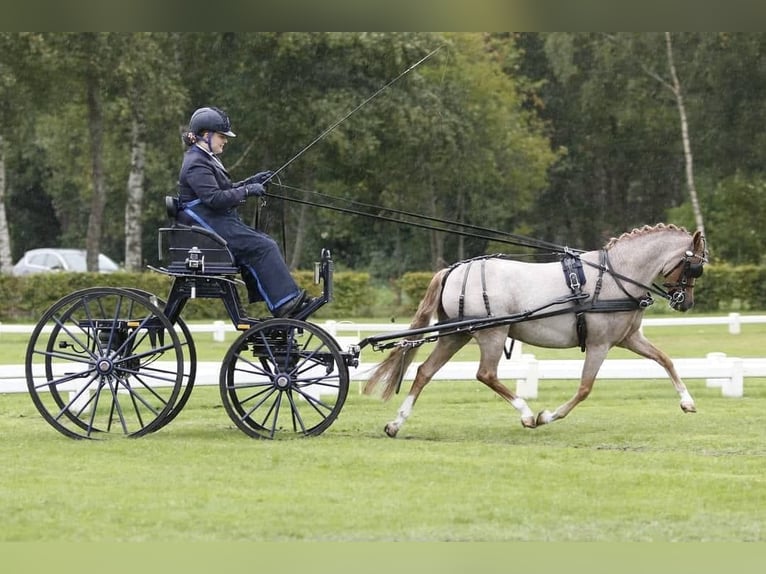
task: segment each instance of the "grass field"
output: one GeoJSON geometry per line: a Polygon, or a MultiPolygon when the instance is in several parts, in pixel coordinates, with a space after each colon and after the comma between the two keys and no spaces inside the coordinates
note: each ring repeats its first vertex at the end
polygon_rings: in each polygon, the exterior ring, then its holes
{"type": "MultiPolygon", "coordinates": [[[[686,381],[700,411],[692,416],[681,412],[669,381],[598,381],[590,398],[563,421],[533,430],[523,429],[515,411],[477,382],[436,382],[429,386],[397,439],[389,439],[381,432],[385,422],[393,418],[402,396],[388,403],[358,394],[354,384],[340,417],[321,437],[272,442],[250,439],[232,426],[214,386],[196,388],[185,410],[167,427],[148,437],[97,442],[68,440],[46,424],[25,394],[0,395],[0,542],[89,542],[374,541],[576,541],[623,542],[648,541],[703,542],[766,541],[766,380],[747,379],[744,399],[724,398],[700,380],[686,381]]],[[[745,325],[741,335],[729,335],[724,327],[654,328],[646,334],[674,357],[702,356],[713,350],[741,356],[761,356],[766,326],[745,325]]],[[[529,402],[534,411],[555,407],[573,394],[575,381],[543,381],[538,398],[529,402]]],[[[24,341],[10,342],[4,334],[0,362],[22,363],[24,341]]],[[[197,342],[202,360],[214,360],[230,343],[197,342]]],[[[527,349],[542,358],[578,357],[580,352],[527,349]]]]}

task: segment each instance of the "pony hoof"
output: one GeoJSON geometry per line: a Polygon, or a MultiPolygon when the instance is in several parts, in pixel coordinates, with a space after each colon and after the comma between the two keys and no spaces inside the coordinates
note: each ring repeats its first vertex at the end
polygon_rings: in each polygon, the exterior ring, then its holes
{"type": "Polygon", "coordinates": [[[534,417],[525,417],[521,418],[521,423],[524,428],[534,428],[537,426],[537,422],[534,417]]]}
{"type": "Polygon", "coordinates": [[[680,406],[682,411],[685,413],[695,413],[697,412],[696,407],[694,404],[688,404],[682,403],[680,406]]]}
{"type": "Polygon", "coordinates": [[[538,413],[537,419],[536,421],[537,425],[541,425],[548,424],[553,422],[553,417],[549,410],[545,410],[538,413]]]}
{"type": "Polygon", "coordinates": [[[397,426],[390,423],[389,423],[384,426],[384,431],[387,436],[391,438],[395,438],[399,430],[397,426]]]}

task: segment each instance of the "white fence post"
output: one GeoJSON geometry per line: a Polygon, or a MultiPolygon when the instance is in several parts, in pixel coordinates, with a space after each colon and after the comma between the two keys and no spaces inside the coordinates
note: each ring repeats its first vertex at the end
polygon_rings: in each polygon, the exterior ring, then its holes
{"type": "Polygon", "coordinates": [[[729,314],[729,334],[740,334],[741,330],[741,317],[739,313],[733,312],[729,314]]]}
{"type": "Polygon", "coordinates": [[[539,363],[533,354],[522,354],[520,360],[526,365],[526,378],[521,379],[517,379],[516,388],[516,392],[517,396],[527,399],[534,399],[538,397],[539,367],[539,363]]]}
{"type": "Polygon", "coordinates": [[[213,322],[214,327],[213,332],[213,340],[217,342],[225,342],[225,322],[221,320],[217,320],[213,322]]]}
{"type": "MultiPolygon", "coordinates": [[[[721,352],[712,352],[706,354],[706,359],[711,363],[711,367],[719,366],[726,358],[726,354],[721,352]]],[[[729,379],[725,378],[706,378],[706,386],[709,388],[720,388],[729,379]]]]}
{"type": "Polygon", "coordinates": [[[723,397],[730,397],[739,398],[743,396],[743,360],[739,358],[731,359],[732,369],[732,375],[730,379],[725,379],[721,389],[723,397]]]}

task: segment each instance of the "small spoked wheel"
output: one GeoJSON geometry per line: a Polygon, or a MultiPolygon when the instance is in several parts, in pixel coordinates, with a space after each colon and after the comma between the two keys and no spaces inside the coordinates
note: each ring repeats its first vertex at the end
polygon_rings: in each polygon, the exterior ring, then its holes
{"type": "Polygon", "coordinates": [[[241,335],[229,349],[223,361],[220,379],[221,396],[226,411],[238,428],[254,438],[276,439],[320,435],[337,419],[348,393],[348,367],[334,338],[316,325],[293,319],[271,319],[255,325],[241,335]]]}
{"type": "Polygon", "coordinates": [[[136,437],[152,432],[163,426],[176,405],[182,388],[189,384],[189,374],[183,363],[189,351],[181,341],[174,327],[162,311],[143,294],[124,289],[95,287],[75,292],[61,299],[48,309],[34,329],[26,353],[26,379],[31,398],[44,419],[59,432],[71,438],[105,438],[116,435],[136,437]]]}

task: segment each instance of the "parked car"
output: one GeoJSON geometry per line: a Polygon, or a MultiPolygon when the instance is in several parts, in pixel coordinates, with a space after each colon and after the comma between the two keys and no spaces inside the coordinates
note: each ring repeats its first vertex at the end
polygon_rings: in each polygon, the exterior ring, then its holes
{"type": "MultiPolygon", "coordinates": [[[[18,262],[13,266],[13,275],[25,275],[34,273],[63,271],[78,272],[83,272],[87,271],[86,258],[86,250],[82,249],[50,248],[38,248],[27,251],[18,262]]],[[[119,266],[111,259],[103,254],[99,254],[99,273],[109,273],[119,270],[119,266]]]]}

